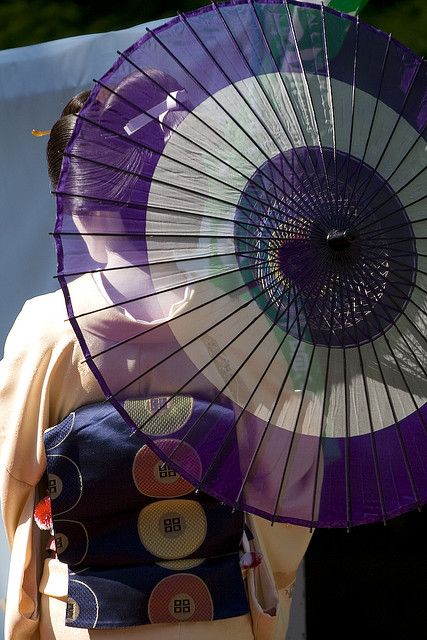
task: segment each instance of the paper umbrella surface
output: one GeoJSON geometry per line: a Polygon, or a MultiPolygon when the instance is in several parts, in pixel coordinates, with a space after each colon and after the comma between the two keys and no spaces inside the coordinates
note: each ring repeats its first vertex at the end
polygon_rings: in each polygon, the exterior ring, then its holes
{"type": "Polygon", "coordinates": [[[328,7],[295,2],[234,0],[176,17],[155,30],[145,32],[96,85],[80,116],[65,155],[57,193],[58,215],[55,231],[58,253],[58,277],[65,294],[70,320],[91,368],[107,396],[131,428],[189,482],[228,504],[275,520],[319,527],[344,527],[386,519],[422,505],[427,497],[426,456],[426,333],[427,289],[426,124],[427,116],[426,63],[392,37],[328,7]]]}

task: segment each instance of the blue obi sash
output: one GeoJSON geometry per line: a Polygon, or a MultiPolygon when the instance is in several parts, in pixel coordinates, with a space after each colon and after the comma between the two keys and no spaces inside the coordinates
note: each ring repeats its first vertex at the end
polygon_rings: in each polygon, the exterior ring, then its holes
{"type": "MultiPolygon", "coordinates": [[[[97,403],[79,409],[45,432],[44,439],[47,458],[48,486],[51,499],[54,533],[58,558],[69,566],[69,577],[66,626],[85,628],[112,628],[157,623],[219,619],[247,614],[249,609],[239,563],[239,550],[243,529],[243,516],[200,492],[196,494],[192,486],[164,463],[132,432],[116,410],[107,403],[97,403]]],[[[183,396],[172,399],[160,414],[157,423],[159,437],[171,439],[178,434],[184,416],[187,427],[206,409],[207,402],[183,396]]],[[[143,418],[152,413],[159,398],[128,401],[127,411],[143,418]]],[[[233,418],[230,410],[219,405],[214,408],[229,425],[233,418]]],[[[195,461],[198,453],[189,450],[195,461]]]]}

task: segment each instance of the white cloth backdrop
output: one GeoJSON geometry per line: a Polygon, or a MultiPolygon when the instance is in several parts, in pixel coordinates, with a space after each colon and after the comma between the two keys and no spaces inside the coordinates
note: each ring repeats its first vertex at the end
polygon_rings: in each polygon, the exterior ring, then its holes
{"type": "MultiPolygon", "coordinates": [[[[48,237],[54,222],[54,199],[50,193],[45,160],[46,138],[36,138],[31,135],[32,128],[43,130],[50,128],[69,99],[83,89],[91,88],[93,78],[99,78],[111,65],[117,56],[117,50],[124,50],[145,33],[145,26],[154,27],[164,21],[159,21],[116,32],[74,37],[32,46],[0,51],[0,168],[1,172],[0,189],[0,297],[1,303],[0,326],[0,350],[17,314],[26,299],[54,290],[57,282],[52,277],[55,272],[55,255],[53,238],[48,237]]],[[[299,640],[305,637],[305,616],[303,571],[301,569],[287,640],[299,640]]],[[[0,525],[0,629],[3,629],[3,610],[6,591],[8,556],[6,541],[0,525]]]]}

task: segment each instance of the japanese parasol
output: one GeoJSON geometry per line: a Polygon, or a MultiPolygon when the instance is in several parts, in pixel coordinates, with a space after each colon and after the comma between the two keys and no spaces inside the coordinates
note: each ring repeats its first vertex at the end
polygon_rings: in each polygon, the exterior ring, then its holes
{"type": "Polygon", "coordinates": [[[420,506],[426,501],[426,296],[426,134],[427,102],[425,62],[392,37],[328,7],[294,2],[234,0],[176,17],[143,37],[123,54],[95,87],[80,116],[65,154],[57,195],[58,214],[55,232],[58,254],[58,274],[71,321],[87,362],[107,396],[134,432],[188,481],[227,504],[275,520],[319,527],[344,527],[384,520],[420,506]],[[192,398],[202,401],[203,410],[189,421],[192,398]]]}

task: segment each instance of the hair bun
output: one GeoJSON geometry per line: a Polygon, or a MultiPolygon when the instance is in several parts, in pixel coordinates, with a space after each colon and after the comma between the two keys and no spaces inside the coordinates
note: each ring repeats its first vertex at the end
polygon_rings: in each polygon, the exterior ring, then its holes
{"type": "Polygon", "coordinates": [[[72,115],[76,115],[81,110],[90,94],[89,89],[78,94],[72,98],[66,105],[61,113],[61,117],[72,114],[72,115]]]}
{"type": "Polygon", "coordinates": [[[46,150],[48,167],[48,172],[51,183],[53,189],[56,189],[58,183],[61,170],[63,154],[73,132],[77,120],[76,116],[81,110],[90,94],[90,91],[86,90],[76,95],[67,103],[62,112],[60,117],[52,127],[46,150]]]}

